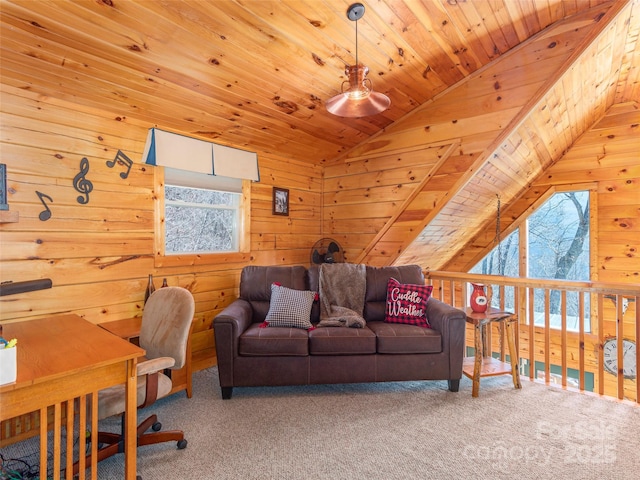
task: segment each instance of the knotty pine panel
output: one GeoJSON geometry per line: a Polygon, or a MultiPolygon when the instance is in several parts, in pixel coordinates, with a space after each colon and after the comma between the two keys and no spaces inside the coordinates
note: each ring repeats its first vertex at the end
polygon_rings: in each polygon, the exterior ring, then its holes
{"type": "Polygon", "coordinates": [[[386,222],[386,220],[382,218],[372,219],[347,219],[349,220],[328,218],[325,217],[323,221],[323,230],[326,232],[331,232],[331,235],[343,235],[351,238],[351,232],[358,235],[369,234],[375,234],[382,228],[386,222]]]}
{"type": "Polygon", "coordinates": [[[142,315],[147,275],[152,274],[158,289],[164,277],[170,285],[186,287],[193,293],[196,304],[192,341],[196,369],[214,364],[212,319],[237,297],[241,268],[249,264],[308,264],[311,245],[321,237],[322,169],[268,152],[258,152],[261,180],[252,184],[251,248],[250,252],[225,255],[183,255],[154,257],[154,211],[155,167],[140,164],[148,128],[154,126],[171,130],[171,125],[149,125],[91,106],[78,106],[60,99],[42,97],[3,84],[0,99],[2,162],[7,164],[8,200],[11,211],[19,212],[19,222],[0,224],[0,281],[17,281],[51,277],[54,288],[1,297],[2,322],[18,321],[72,311],[95,323],[142,315]],[[74,183],[82,158],[87,158],[89,170],[85,177],[94,185],[87,204],[78,204],[74,183]],[[272,215],[272,186],[290,189],[290,215],[286,217],[272,215]],[[119,176],[126,168],[118,163],[111,169],[105,163],[114,159],[119,149],[134,162],[126,180],[119,176]],[[44,222],[38,217],[45,208],[35,191],[50,195],[52,202],[45,199],[52,217],[44,222]],[[272,239],[267,243],[256,241],[260,236],[272,239]]]}
{"type": "MultiPolygon", "coordinates": [[[[310,218],[294,219],[294,218],[279,216],[277,221],[271,220],[271,211],[262,210],[263,216],[252,220],[252,230],[255,228],[258,232],[278,234],[289,234],[294,235],[307,233],[317,231],[319,236],[320,230],[317,220],[310,218]]],[[[285,249],[285,244],[280,247],[285,249]]]]}
{"type": "Polygon", "coordinates": [[[599,195],[600,204],[605,206],[610,205],[616,205],[619,201],[621,205],[637,205],[638,199],[638,192],[640,188],[640,178],[628,178],[626,179],[605,180],[598,182],[597,190],[599,195]]]}
{"type": "Polygon", "coordinates": [[[324,182],[324,189],[326,193],[350,190],[360,190],[376,186],[389,186],[401,184],[405,184],[418,183],[433,167],[429,165],[424,167],[418,166],[406,167],[402,167],[395,169],[390,168],[382,170],[370,172],[364,172],[358,175],[350,175],[328,179],[324,182]]]}
{"type": "MultiPolygon", "coordinates": [[[[137,302],[142,306],[144,292],[146,285],[146,279],[140,278],[106,282],[97,282],[78,284],[54,285],[53,288],[1,297],[3,322],[52,314],[71,312],[76,313],[86,308],[101,309],[108,309],[110,305],[121,303],[132,305],[137,302]]],[[[110,320],[108,318],[86,318],[93,323],[110,320]]],[[[132,310],[128,317],[134,317],[137,310],[132,310]]]]}
{"type": "MultiPolygon", "coordinates": [[[[40,121],[52,124],[50,128],[59,128],[68,127],[75,130],[79,113],[83,115],[83,128],[92,133],[94,140],[101,143],[110,138],[117,139],[117,147],[123,151],[142,152],[147,137],[141,134],[146,131],[148,127],[124,116],[107,111],[69,103],[52,97],[46,99],[46,103],[32,94],[29,90],[11,87],[5,84],[0,84],[0,96],[3,106],[1,115],[12,115],[18,118],[23,118],[28,131],[31,120],[40,121]],[[122,125],[126,125],[124,131],[122,125]],[[97,136],[94,132],[100,132],[97,136]]],[[[66,133],[66,130],[62,129],[62,134],[66,133]]],[[[44,147],[51,147],[48,143],[44,147]]],[[[27,141],[26,145],[32,146],[27,141]]]]}
{"type": "Polygon", "coordinates": [[[345,162],[327,166],[324,170],[324,183],[326,186],[328,179],[350,175],[360,175],[366,172],[373,172],[389,170],[393,170],[404,167],[409,167],[422,166],[434,164],[445,154],[448,146],[448,145],[436,146],[429,148],[423,148],[378,156],[367,156],[362,159],[358,159],[351,157],[345,162]]]}
{"type": "Polygon", "coordinates": [[[378,200],[375,204],[368,205],[364,204],[329,205],[325,206],[325,215],[334,219],[340,219],[387,218],[391,216],[397,209],[397,203],[378,200]]]}
{"type": "Polygon", "coordinates": [[[598,170],[605,167],[620,169],[624,169],[629,166],[629,161],[630,155],[633,155],[631,149],[638,146],[638,139],[630,139],[628,145],[619,145],[616,152],[611,151],[616,148],[612,146],[599,154],[593,152],[593,147],[588,154],[586,151],[584,156],[579,156],[579,152],[572,151],[571,158],[565,158],[561,165],[557,165],[554,169],[555,172],[574,172],[577,170],[598,170]]]}
{"type": "Polygon", "coordinates": [[[535,182],[539,185],[552,185],[573,183],[597,181],[608,180],[623,181],[632,180],[640,178],[640,164],[631,164],[624,167],[603,168],[584,170],[575,170],[571,172],[557,172],[553,170],[546,171],[546,179],[535,182]]]}
{"type": "MultiPolygon", "coordinates": [[[[591,233],[596,240],[591,244],[596,247],[598,280],[613,282],[638,282],[640,275],[640,195],[640,136],[637,131],[640,123],[640,111],[637,104],[621,104],[613,107],[589,131],[585,133],[563,157],[539,176],[520,198],[502,212],[502,228],[509,229],[513,220],[525,218],[524,212],[531,213],[530,205],[543,195],[549,187],[589,182],[597,192],[596,213],[598,231],[591,233]]],[[[442,269],[454,271],[468,271],[482,251],[487,252],[492,247],[495,225],[490,225],[467,243],[458,255],[442,269]]]]}
{"type": "MultiPolygon", "coordinates": [[[[125,208],[101,207],[85,208],[83,212],[87,216],[77,217],[78,208],[73,205],[64,205],[44,199],[50,209],[56,211],[47,222],[51,231],[88,231],[106,233],[114,230],[118,231],[137,232],[144,233],[153,228],[154,217],[154,211],[125,208]]],[[[41,231],[42,226],[39,217],[46,209],[42,203],[24,203],[13,202],[11,210],[19,211],[20,223],[4,223],[5,232],[14,231],[41,231]]],[[[35,197],[36,202],[40,201],[34,190],[24,196],[35,197]]],[[[29,197],[30,202],[34,199],[29,197]]],[[[58,198],[48,194],[53,198],[58,198]]]]}
{"type": "Polygon", "coordinates": [[[276,245],[276,234],[271,234],[251,233],[251,244],[253,249],[260,250],[271,250],[275,249],[276,245]]]}
{"type": "MultiPolygon", "coordinates": [[[[6,131],[3,127],[3,139],[12,144],[25,145],[34,148],[40,148],[46,151],[54,146],[57,150],[58,157],[65,157],[66,153],[75,154],[79,151],[89,157],[107,157],[112,158],[118,149],[125,151],[142,151],[146,138],[146,129],[132,128],[134,132],[145,133],[142,139],[138,138],[135,141],[129,138],[121,138],[117,134],[107,133],[98,134],[87,131],[85,127],[74,127],[63,124],[52,124],[52,122],[59,121],[59,117],[53,119],[48,111],[35,118],[27,118],[6,113],[2,113],[2,122],[7,125],[6,131]],[[66,137],[66,142],[51,145],[50,135],[58,135],[66,137]]],[[[133,159],[140,162],[139,158],[133,159]]]]}
{"type": "Polygon", "coordinates": [[[304,233],[293,235],[295,236],[278,234],[273,235],[274,250],[278,248],[278,246],[285,245],[291,249],[310,249],[309,246],[315,244],[319,239],[317,233],[304,233]]]}
{"type": "MultiPolygon", "coordinates": [[[[122,279],[133,279],[140,278],[140,272],[152,271],[154,267],[153,255],[149,254],[142,256],[135,255],[125,256],[108,256],[72,258],[68,257],[55,259],[49,258],[38,258],[14,259],[2,262],[2,279],[20,279],[15,282],[34,278],[51,278],[53,285],[63,285],[73,283],[77,284],[90,283],[96,281],[107,282],[122,279]]],[[[4,236],[2,236],[4,249],[4,236]]]]}
{"type": "Polygon", "coordinates": [[[0,236],[3,246],[0,256],[0,261],[35,259],[44,258],[48,259],[71,258],[111,256],[121,255],[125,257],[149,254],[153,251],[153,233],[110,232],[106,233],[41,231],[37,232],[6,232],[2,231],[0,236]]]}

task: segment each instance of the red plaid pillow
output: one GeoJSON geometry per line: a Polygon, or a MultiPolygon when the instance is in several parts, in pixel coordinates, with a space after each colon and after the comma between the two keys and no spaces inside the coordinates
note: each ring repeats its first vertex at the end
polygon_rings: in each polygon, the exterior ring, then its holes
{"type": "Polygon", "coordinates": [[[395,278],[391,277],[388,282],[387,289],[387,294],[385,322],[409,324],[415,325],[427,328],[431,328],[426,315],[426,308],[427,302],[431,294],[433,287],[425,285],[405,284],[400,284],[395,278]]]}

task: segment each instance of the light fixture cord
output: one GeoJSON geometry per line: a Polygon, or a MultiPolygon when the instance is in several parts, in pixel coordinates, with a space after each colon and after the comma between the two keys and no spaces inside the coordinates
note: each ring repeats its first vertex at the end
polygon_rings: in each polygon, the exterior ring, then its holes
{"type": "Polygon", "coordinates": [[[501,240],[501,230],[500,226],[501,222],[501,203],[499,194],[496,194],[497,200],[496,228],[495,243],[497,243],[498,264],[499,274],[503,275],[501,271],[502,263],[501,240]]]}
{"type": "Polygon", "coordinates": [[[356,61],[356,69],[358,65],[358,21],[356,18],[355,24],[356,42],[355,40],[356,53],[356,57],[355,55],[356,61]]]}

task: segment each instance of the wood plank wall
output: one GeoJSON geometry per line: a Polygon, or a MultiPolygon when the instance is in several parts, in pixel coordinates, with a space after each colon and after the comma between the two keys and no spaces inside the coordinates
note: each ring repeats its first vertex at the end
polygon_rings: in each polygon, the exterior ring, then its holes
{"type": "MultiPolygon", "coordinates": [[[[362,259],[365,247],[373,242],[389,221],[402,214],[406,220],[412,213],[404,211],[404,205],[413,198],[415,193],[451,155],[453,144],[447,143],[423,146],[405,151],[371,156],[352,160],[325,168],[323,185],[324,195],[323,202],[324,230],[344,246],[346,261],[368,263],[372,265],[383,265],[393,252],[386,251],[384,245],[374,246],[373,251],[377,255],[368,257],[366,262],[362,259]]],[[[433,202],[441,192],[432,192],[430,197],[433,202]]],[[[447,167],[460,166],[455,160],[447,167]]]]}
{"type": "MultiPolygon", "coordinates": [[[[532,207],[550,188],[563,189],[578,185],[596,189],[595,209],[592,213],[596,228],[591,237],[595,248],[592,265],[592,281],[640,283],[640,104],[632,102],[615,105],[579,139],[563,157],[538,177],[521,197],[501,213],[503,237],[523,222],[527,215],[532,212],[532,207]]],[[[466,246],[441,269],[449,271],[465,272],[474,266],[492,247],[495,234],[495,226],[491,225],[474,238],[469,238],[466,246]]]]}
{"type": "Polygon", "coordinates": [[[140,163],[148,127],[161,125],[147,125],[107,112],[82,107],[65,101],[42,97],[4,85],[1,91],[1,162],[7,165],[9,214],[3,213],[0,219],[19,214],[19,222],[0,223],[0,282],[51,278],[54,286],[50,289],[0,297],[0,317],[3,323],[36,318],[66,312],[74,312],[95,323],[141,315],[148,274],[154,275],[156,288],[165,277],[169,285],[179,285],[191,289],[196,301],[196,315],[192,340],[195,370],[205,368],[215,362],[212,322],[214,316],[237,296],[240,270],[246,264],[308,264],[310,247],[321,235],[321,169],[273,154],[258,152],[261,180],[251,185],[251,250],[245,254],[199,256],[197,260],[176,258],[154,259],[154,168],[140,163]],[[272,215],[272,186],[290,189],[290,213],[288,217],[272,215]],[[89,169],[85,177],[93,186],[85,204],[79,203],[74,181],[85,157],[89,169]],[[120,163],[109,169],[106,162],[113,161],[119,149],[135,163],[125,180],[119,175],[126,170],[120,163]],[[50,209],[50,219],[39,216],[50,209]],[[42,203],[37,191],[46,196],[42,203]]]}

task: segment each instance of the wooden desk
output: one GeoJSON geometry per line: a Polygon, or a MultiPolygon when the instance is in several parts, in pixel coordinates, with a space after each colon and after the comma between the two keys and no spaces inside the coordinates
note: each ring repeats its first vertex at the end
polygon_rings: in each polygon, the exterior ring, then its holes
{"type": "MultiPolygon", "coordinates": [[[[134,317],[125,319],[99,323],[98,325],[115,335],[132,342],[138,345],[138,338],[140,333],[142,321],[142,317],[134,317]]],[[[190,332],[187,343],[187,348],[186,361],[183,368],[174,370],[168,370],[171,377],[173,386],[170,394],[185,390],[188,398],[192,397],[191,334],[190,332]]]]}
{"type": "MultiPolygon", "coordinates": [[[[3,336],[18,339],[17,352],[17,382],[0,386],[0,421],[37,411],[40,415],[40,478],[47,478],[47,408],[52,408],[54,412],[53,463],[53,479],[59,480],[61,475],[62,409],[66,414],[66,429],[72,432],[77,413],[80,433],[87,430],[87,396],[91,394],[90,409],[97,412],[97,391],[123,382],[126,386],[126,404],[125,479],[131,480],[136,478],[136,387],[137,383],[136,368],[137,359],[145,354],[144,350],[113,335],[76,315],[70,314],[34,320],[3,324],[3,336]]],[[[73,434],[66,437],[66,479],[72,479],[73,449],[73,434]]],[[[97,454],[97,415],[91,415],[91,448],[93,459],[97,454]]],[[[80,455],[80,480],[86,478],[84,455],[80,455]]],[[[91,461],[91,479],[97,479],[97,461],[91,461]]],[[[84,452],[86,448],[86,438],[80,434],[79,451],[84,452]]]]}
{"type": "Polygon", "coordinates": [[[463,373],[473,381],[472,392],[473,397],[479,396],[480,377],[512,374],[514,387],[520,390],[521,386],[519,374],[518,356],[515,346],[513,323],[517,321],[517,314],[488,307],[487,312],[481,313],[474,312],[470,307],[465,310],[467,323],[474,325],[474,339],[475,357],[465,357],[463,364],[463,373]],[[491,357],[491,347],[488,343],[486,330],[493,322],[501,322],[505,325],[509,351],[510,363],[500,361],[491,357]]]}

